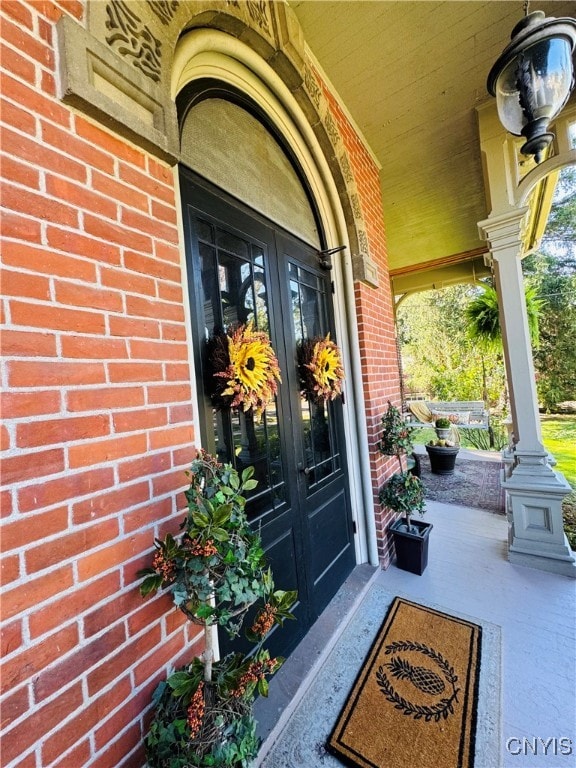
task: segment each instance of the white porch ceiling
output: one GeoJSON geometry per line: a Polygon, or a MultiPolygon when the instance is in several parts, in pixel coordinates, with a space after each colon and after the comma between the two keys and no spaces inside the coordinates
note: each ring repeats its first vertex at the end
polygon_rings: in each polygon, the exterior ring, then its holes
{"type": "MultiPolygon", "coordinates": [[[[381,182],[390,269],[396,273],[416,264],[443,261],[458,262],[476,257],[476,264],[481,264],[485,243],[478,237],[477,223],[488,215],[484,189],[475,106],[490,98],[486,89],[488,71],[510,39],[511,30],[524,14],[524,3],[519,0],[477,2],[473,0],[450,0],[446,2],[401,0],[289,0],[304,31],[304,38],[381,164],[381,182]]],[[[576,16],[576,1],[567,2],[547,1],[530,4],[529,11],[541,9],[549,16],[576,16]]]]}

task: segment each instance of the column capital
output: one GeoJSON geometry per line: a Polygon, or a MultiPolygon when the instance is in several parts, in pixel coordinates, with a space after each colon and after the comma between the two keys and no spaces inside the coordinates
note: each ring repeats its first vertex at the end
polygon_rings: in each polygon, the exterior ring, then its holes
{"type": "Polygon", "coordinates": [[[526,207],[521,207],[496,215],[492,215],[477,224],[480,236],[489,242],[492,257],[497,258],[500,253],[513,248],[516,256],[521,254],[523,243],[523,235],[529,220],[530,209],[526,207]]]}

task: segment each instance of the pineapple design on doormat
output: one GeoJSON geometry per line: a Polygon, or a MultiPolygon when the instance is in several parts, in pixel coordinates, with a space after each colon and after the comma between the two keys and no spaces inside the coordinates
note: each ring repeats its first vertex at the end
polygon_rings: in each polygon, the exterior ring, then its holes
{"type": "Polygon", "coordinates": [[[385,646],[385,654],[391,657],[390,661],[380,666],[376,673],[377,683],[387,700],[406,715],[429,722],[437,722],[454,714],[454,702],[458,700],[457,695],[459,691],[457,687],[458,678],[449,662],[437,651],[421,643],[410,641],[399,641],[385,646]],[[424,664],[427,659],[432,660],[434,668],[424,664]],[[392,685],[392,678],[395,682],[396,688],[392,685]]]}

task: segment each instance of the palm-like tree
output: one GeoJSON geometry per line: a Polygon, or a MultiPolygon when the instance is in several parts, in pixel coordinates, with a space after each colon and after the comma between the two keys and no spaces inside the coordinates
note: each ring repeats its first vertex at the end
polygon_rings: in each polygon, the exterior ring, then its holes
{"type": "MultiPolygon", "coordinates": [[[[494,287],[486,282],[483,286],[483,291],[472,300],[466,309],[466,317],[468,325],[468,336],[487,350],[502,351],[502,337],[499,313],[498,295],[494,287]]],[[[525,289],[525,297],[530,338],[533,347],[537,349],[539,341],[539,314],[544,302],[539,299],[535,288],[528,286],[525,289]]],[[[483,359],[482,361],[483,379],[483,399],[487,400],[486,373],[483,359]]],[[[508,395],[505,391],[504,403],[508,402],[508,395]]]]}

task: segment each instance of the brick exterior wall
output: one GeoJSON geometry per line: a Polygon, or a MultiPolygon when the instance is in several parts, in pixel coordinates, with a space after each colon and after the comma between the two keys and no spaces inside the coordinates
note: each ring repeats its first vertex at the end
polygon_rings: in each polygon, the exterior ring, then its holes
{"type": "MultiPolygon", "coordinates": [[[[135,573],[148,562],[153,537],[177,526],[183,504],[184,471],[193,455],[192,400],[172,170],[59,102],[55,95],[54,23],[61,13],[52,2],[28,4],[13,1],[2,3],[2,153],[2,306],[4,329],[2,335],[2,517],[2,604],[3,766],[141,766],[142,716],[167,665],[178,660],[194,631],[172,610],[169,598],[142,601],[135,573]]],[[[62,3],[68,12],[81,19],[82,4],[62,3]]]]}
{"type": "Polygon", "coordinates": [[[381,455],[376,447],[381,431],[381,419],[389,400],[398,407],[401,400],[392,294],[390,285],[383,212],[379,180],[379,170],[372,157],[360,139],[334,95],[325,87],[324,92],[347,152],[358,192],[359,203],[366,226],[370,257],[378,267],[380,284],[378,290],[359,282],[355,283],[355,299],[359,333],[359,347],[361,355],[366,419],[374,493],[373,497],[380,563],[384,569],[388,567],[394,554],[392,540],[385,531],[394,518],[394,513],[382,508],[378,499],[378,492],[387,477],[397,469],[396,459],[390,459],[381,455]]]}
{"type": "MultiPolygon", "coordinates": [[[[6,768],[143,766],[142,740],[152,692],[167,670],[201,649],[201,637],[172,608],[168,597],[141,600],[136,571],[148,563],[153,538],[177,527],[184,504],[185,470],[193,455],[192,401],[195,395],[190,370],[172,169],[59,101],[56,95],[55,24],[63,11],[82,21],[83,3],[8,0],[0,5],[2,41],[2,208],[2,476],[2,764],[6,768]]],[[[388,467],[373,449],[386,399],[399,400],[393,324],[377,169],[333,98],[333,112],[349,151],[369,231],[371,255],[380,268],[381,288],[356,285],[357,302],[378,529],[383,532],[386,525],[375,496],[388,467]]],[[[384,533],[379,549],[384,565],[390,558],[384,533]]]]}

